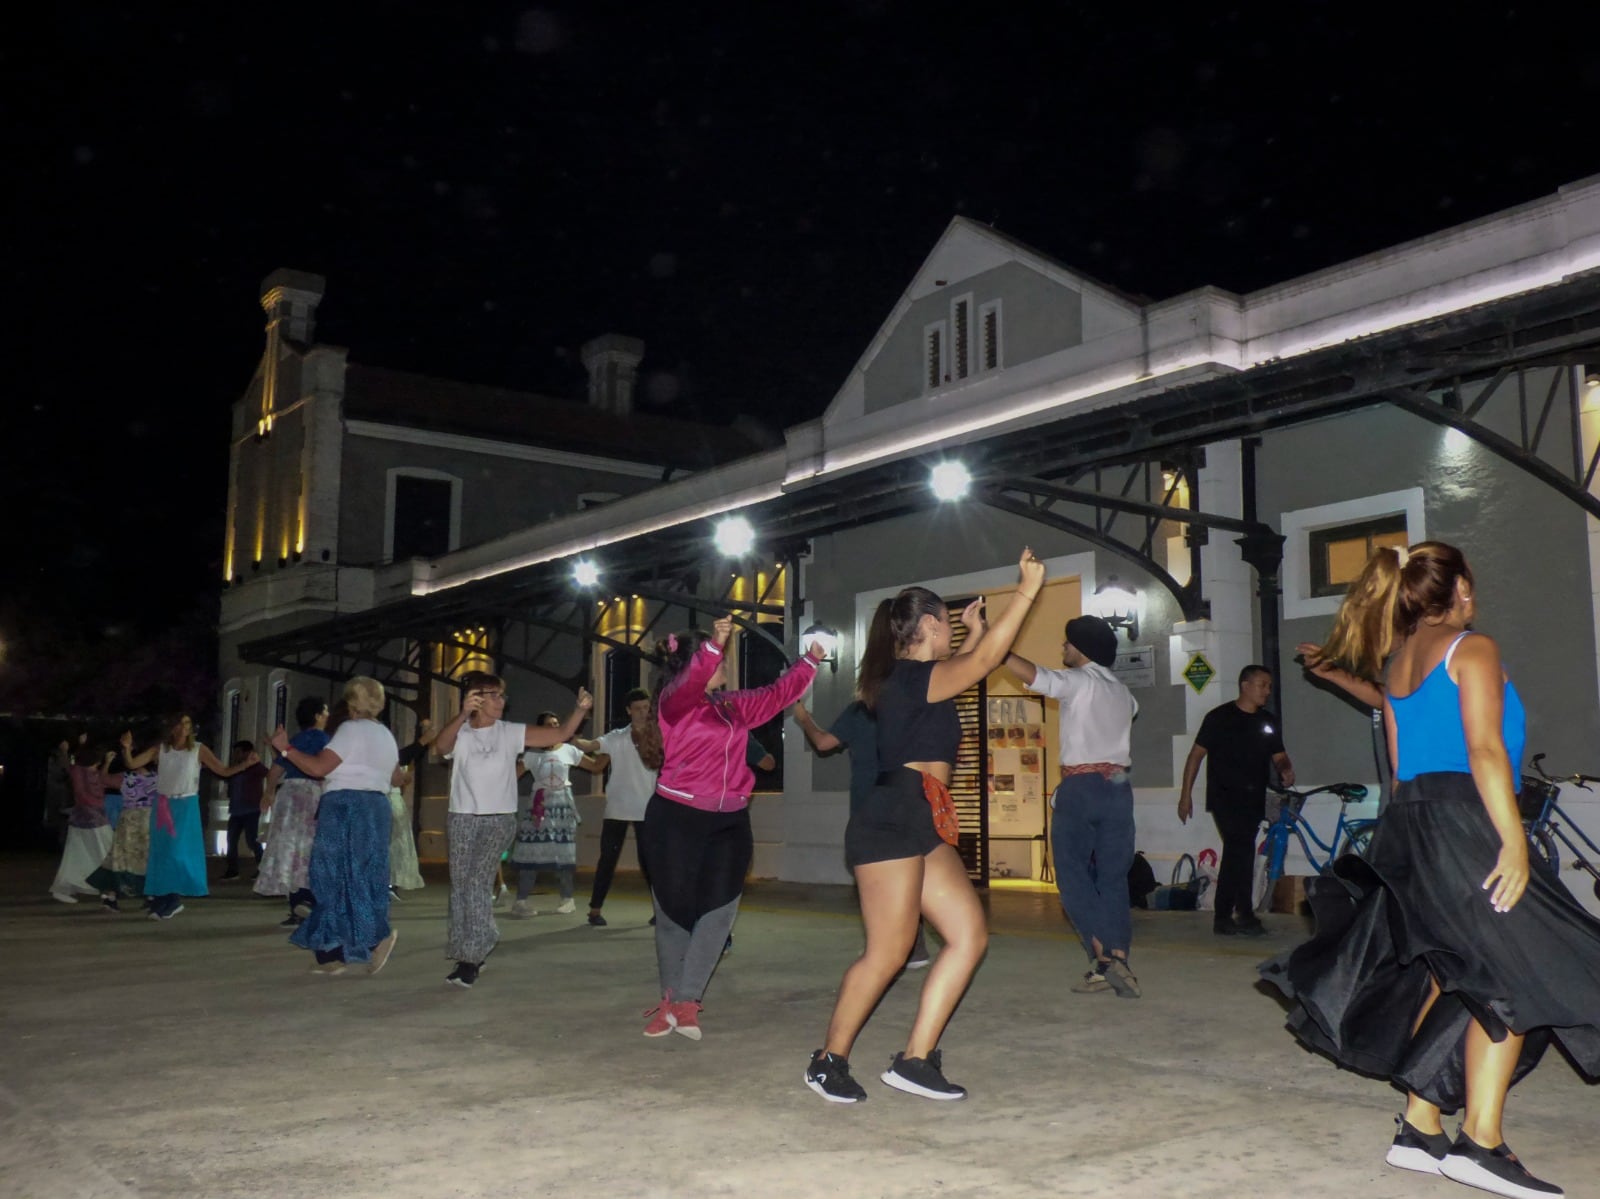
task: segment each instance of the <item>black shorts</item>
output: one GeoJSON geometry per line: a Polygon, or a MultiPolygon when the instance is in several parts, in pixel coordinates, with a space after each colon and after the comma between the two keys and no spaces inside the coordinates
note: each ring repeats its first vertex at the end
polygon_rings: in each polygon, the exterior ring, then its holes
{"type": "Polygon", "coordinates": [[[851,870],[863,864],[924,856],[944,842],[934,827],[932,808],[924,794],[922,775],[917,771],[902,767],[879,774],[873,789],[858,809],[851,814],[845,833],[845,862],[851,870]]]}

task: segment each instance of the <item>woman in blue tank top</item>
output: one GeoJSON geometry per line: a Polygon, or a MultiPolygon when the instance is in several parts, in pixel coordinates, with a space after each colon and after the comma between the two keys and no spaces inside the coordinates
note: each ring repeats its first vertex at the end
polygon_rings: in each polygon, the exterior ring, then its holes
{"type": "Polygon", "coordinates": [[[1506,1094],[1554,1038],[1589,1077],[1600,1075],[1600,928],[1553,874],[1532,870],[1516,797],[1517,764],[1525,747],[1524,708],[1491,637],[1473,633],[1476,586],[1461,551],[1441,542],[1425,542],[1407,550],[1379,549],[1350,589],[1319,658],[1375,681],[1387,666],[1384,712],[1397,785],[1364,860],[1349,854],[1307,889],[1318,926],[1313,940],[1263,967],[1263,975],[1296,1002],[1289,1026],[1306,1044],[1349,1067],[1388,1078],[1407,1090],[1407,1106],[1386,1159],[1391,1166],[1438,1175],[1507,1196],[1561,1196],[1561,1188],[1532,1176],[1503,1142],[1501,1123],[1506,1094]],[[1466,1109],[1454,1142],[1444,1132],[1441,1114],[1466,1109]]]}

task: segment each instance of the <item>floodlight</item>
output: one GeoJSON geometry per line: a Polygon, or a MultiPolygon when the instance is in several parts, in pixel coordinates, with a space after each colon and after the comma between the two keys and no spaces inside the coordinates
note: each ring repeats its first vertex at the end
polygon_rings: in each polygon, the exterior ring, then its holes
{"type": "Polygon", "coordinates": [[[936,497],[942,501],[950,501],[962,499],[970,488],[972,477],[965,465],[958,461],[945,461],[934,466],[930,473],[930,486],[936,497]]]}
{"type": "Polygon", "coordinates": [[[714,537],[716,546],[719,552],[728,557],[737,558],[746,556],[752,551],[755,540],[755,532],[749,521],[740,515],[723,519],[717,526],[714,537]]]}
{"type": "Polygon", "coordinates": [[[573,566],[573,580],[578,587],[587,589],[596,586],[599,580],[599,568],[591,561],[582,558],[573,566]]]}

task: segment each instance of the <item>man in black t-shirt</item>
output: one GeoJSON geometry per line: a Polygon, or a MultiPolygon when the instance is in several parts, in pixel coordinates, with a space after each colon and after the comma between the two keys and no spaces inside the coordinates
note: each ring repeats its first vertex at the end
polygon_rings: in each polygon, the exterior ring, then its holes
{"type": "Polygon", "coordinates": [[[1294,770],[1284,747],[1276,716],[1264,709],[1272,693],[1272,675],[1263,665],[1249,665],[1239,673],[1239,697],[1206,714],[1184,767],[1178,810],[1180,820],[1186,824],[1193,810],[1192,789],[1203,759],[1207,769],[1206,810],[1211,813],[1223,845],[1215,898],[1214,931],[1219,935],[1262,935],[1266,931],[1253,911],[1251,890],[1255,837],[1265,815],[1265,793],[1271,767],[1276,766],[1284,786],[1294,786],[1294,770]]]}

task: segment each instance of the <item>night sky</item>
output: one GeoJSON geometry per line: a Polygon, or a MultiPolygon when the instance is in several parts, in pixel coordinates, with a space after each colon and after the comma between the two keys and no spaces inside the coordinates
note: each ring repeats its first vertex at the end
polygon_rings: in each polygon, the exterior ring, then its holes
{"type": "Polygon", "coordinates": [[[8,392],[3,405],[6,498],[0,638],[11,647],[48,640],[116,659],[174,629],[202,629],[214,609],[225,495],[229,406],[247,384],[263,346],[258,281],[279,265],[328,276],[318,333],[358,361],[578,398],[584,385],[576,347],[599,332],[622,331],[647,341],[640,401],[670,413],[726,421],[742,411],[778,428],[821,412],[953,214],[982,220],[1123,291],[1159,299],[1205,283],[1244,292],[1549,193],[1600,168],[1600,62],[1592,33],[1542,9],[1387,5],[1191,5],[1181,17],[1151,5],[872,4],[53,5],[42,8],[0,48],[7,158],[8,392]],[[1415,6],[1449,18],[1446,28],[1396,18],[1415,6]]]}

